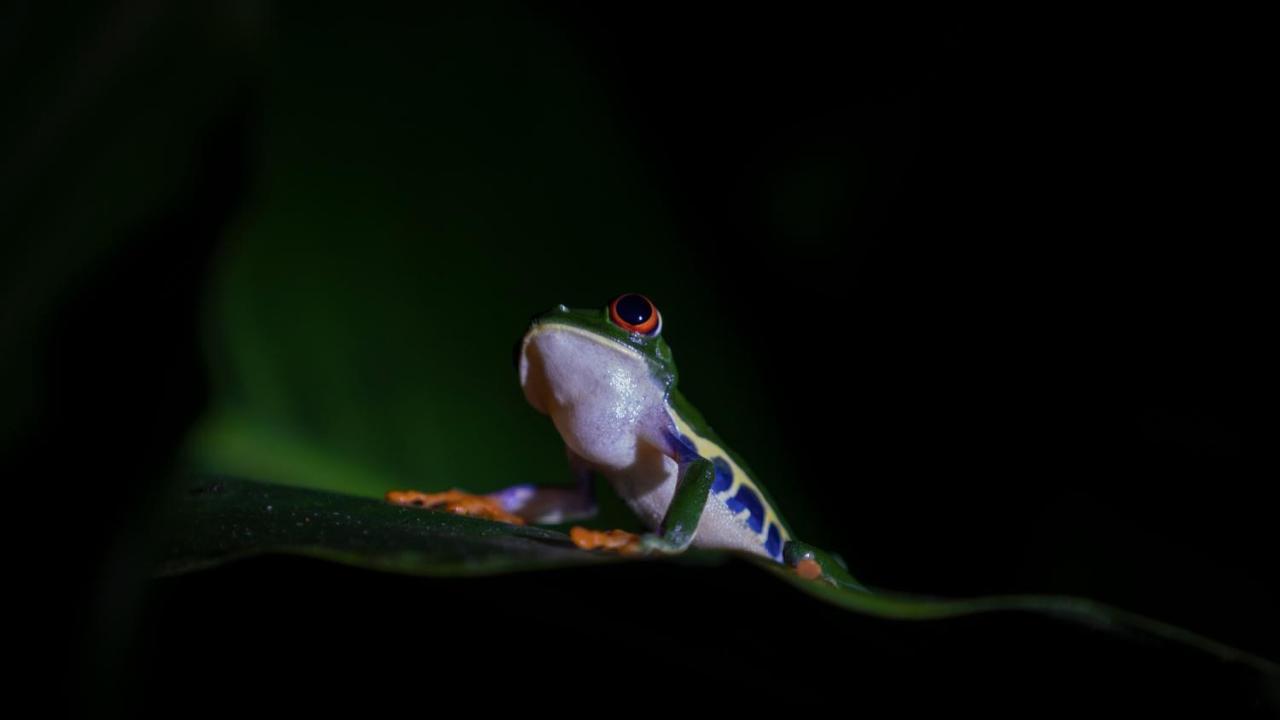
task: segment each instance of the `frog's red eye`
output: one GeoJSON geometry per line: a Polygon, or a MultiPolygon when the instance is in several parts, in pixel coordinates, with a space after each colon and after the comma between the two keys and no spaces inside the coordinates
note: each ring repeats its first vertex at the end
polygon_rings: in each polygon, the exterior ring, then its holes
{"type": "Polygon", "coordinates": [[[635,294],[625,294],[614,300],[610,305],[610,318],[618,326],[628,331],[651,335],[655,335],[660,330],[661,324],[660,315],[653,303],[643,295],[635,294]]]}

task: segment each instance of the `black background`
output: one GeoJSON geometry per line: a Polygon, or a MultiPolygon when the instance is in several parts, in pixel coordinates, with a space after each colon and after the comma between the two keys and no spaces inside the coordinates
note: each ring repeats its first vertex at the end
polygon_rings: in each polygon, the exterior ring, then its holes
{"type": "MultiPolygon", "coordinates": [[[[682,9],[642,14],[515,8],[563,29],[621,117],[631,142],[674,209],[688,256],[655,261],[699,264],[761,363],[772,391],[760,394],[791,447],[810,448],[793,470],[813,481],[810,512],[849,514],[852,522],[822,526],[809,541],[843,550],[860,577],[875,586],[948,595],[1030,591],[1094,596],[1276,659],[1273,520],[1250,349],[1265,328],[1250,319],[1258,144],[1256,51],[1244,20],[1190,16],[897,17],[682,9]],[[760,187],[794,186],[793,203],[759,209],[760,187]],[[829,378],[830,393],[776,391],[804,377],[829,378]],[[799,154],[778,149],[803,137],[799,154]]],[[[69,282],[41,317],[34,341],[5,351],[29,353],[36,371],[11,380],[43,401],[13,425],[10,482],[35,493],[14,510],[38,521],[18,547],[38,572],[16,590],[45,618],[27,664],[55,683],[54,703],[102,714],[396,706],[422,713],[502,707],[597,715],[695,705],[728,713],[758,711],[765,703],[853,714],[943,708],[1029,712],[1105,707],[1263,715],[1280,701],[1251,671],[1161,643],[1032,617],[994,616],[919,625],[876,620],[822,606],[744,565],[709,570],[662,565],[449,581],[386,576],[302,559],[264,558],[184,577],[143,582],[139,569],[112,564],[146,544],[174,450],[206,399],[196,317],[206,269],[228,219],[248,197],[262,87],[251,71],[235,73],[217,121],[199,135],[200,169],[180,175],[160,210],[69,282]]],[[[60,25],[29,7],[14,14],[8,77],[38,87],[34,48],[60,25]]],[[[425,11],[387,12],[379,22],[430,22],[425,11]]],[[[276,13],[266,42],[288,33],[288,18],[276,13]]],[[[5,231],[30,244],[26,223],[11,219],[5,231]]],[[[11,127],[15,149],[31,137],[11,127]]],[[[46,202],[14,212],[54,212],[46,202]]]]}

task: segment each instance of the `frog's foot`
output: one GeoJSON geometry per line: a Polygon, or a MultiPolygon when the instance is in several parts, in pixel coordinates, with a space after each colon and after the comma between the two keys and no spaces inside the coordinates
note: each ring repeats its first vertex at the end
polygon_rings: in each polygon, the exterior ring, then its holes
{"type": "Polygon", "coordinates": [[[621,530],[601,531],[575,526],[570,530],[570,538],[577,547],[586,550],[607,550],[625,554],[632,554],[642,551],[641,539],[638,535],[621,530]]]}
{"type": "Polygon", "coordinates": [[[836,556],[809,545],[790,540],[783,548],[784,561],[798,575],[807,580],[821,581],[839,587],[862,590],[867,590],[847,570],[840,559],[836,556]]]}
{"type": "Polygon", "coordinates": [[[454,489],[438,493],[424,493],[416,491],[390,491],[386,493],[386,500],[393,504],[443,510],[448,512],[517,525],[524,525],[525,521],[520,517],[507,511],[499,500],[488,496],[471,494],[454,489]]]}
{"type": "Polygon", "coordinates": [[[797,575],[807,580],[816,580],[822,577],[823,572],[819,563],[815,560],[811,558],[805,558],[798,561],[793,568],[797,575]]]}
{"type": "Polygon", "coordinates": [[[784,549],[784,560],[798,576],[806,580],[815,581],[825,581],[831,584],[836,584],[824,569],[819,557],[817,549],[800,543],[790,542],[784,549]]]}

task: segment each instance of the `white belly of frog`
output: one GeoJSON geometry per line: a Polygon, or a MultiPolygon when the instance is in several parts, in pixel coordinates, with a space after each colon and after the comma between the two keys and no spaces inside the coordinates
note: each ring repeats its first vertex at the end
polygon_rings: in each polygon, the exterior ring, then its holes
{"type": "MultiPolygon", "coordinates": [[[[652,459],[647,451],[642,451],[638,462],[632,467],[617,471],[601,468],[600,472],[609,480],[615,491],[628,505],[641,521],[653,531],[659,531],[664,517],[674,495],[678,479],[678,465],[673,459],[654,450],[652,459]]],[[[734,512],[722,498],[712,494],[704,508],[692,546],[709,549],[726,549],[771,556],[761,536],[750,528],[743,512],[734,512]]]]}
{"type": "MultiPolygon", "coordinates": [[[[520,377],[527,399],[538,410],[549,415],[567,445],[609,481],[621,497],[650,529],[658,532],[677,486],[678,464],[655,444],[669,424],[664,390],[653,379],[643,357],[622,349],[619,345],[567,326],[548,325],[526,336],[519,362],[520,377]]],[[[713,495],[705,506],[692,544],[697,547],[729,549],[768,555],[760,535],[749,528],[743,513],[732,511],[723,498],[713,495]]]]}

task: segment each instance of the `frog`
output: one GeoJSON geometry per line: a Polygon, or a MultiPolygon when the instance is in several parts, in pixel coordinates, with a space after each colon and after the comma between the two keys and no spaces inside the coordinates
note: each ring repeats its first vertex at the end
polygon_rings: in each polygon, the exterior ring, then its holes
{"type": "Polygon", "coordinates": [[[1241,662],[1280,678],[1280,664],[1187,630],[1084,598],[1047,595],[1003,595],[955,599],[897,593],[858,582],[841,556],[799,541],[758,478],[677,388],[679,374],[663,333],[663,317],[651,299],[635,292],[618,296],[603,308],[574,309],[561,305],[535,316],[514,348],[514,362],[525,399],[534,409],[550,418],[563,442],[574,482],[563,485],[518,484],[490,493],[474,494],[457,489],[431,493],[396,489],[385,493],[390,503],[439,510],[517,525],[582,523],[596,515],[595,477],[602,476],[649,530],[646,534],[572,526],[567,541],[585,551],[644,556],[679,554],[695,548],[737,552],[781,572],[794,573],[813,594],[831,601],[834,595],[821,583],[856,592],[839,592],[839,604],[888,618],[920,620],[946,618],[993,611],[1036,612],[1097,627],[1137,631],[1200,649],[1224,660],[1241,662]]]}
{"type": "Polygon", "coordinates": [[[693,548],[732,551],[790,570],[806,579],[865,591],[838,555],[800,541],[746,461],[728,445],[677,387],[679,375],[670,347],[663,337],[664,318],[654,303],[642,293],[624,293],[601,308],[574,309],[561,305],[535,316],[515,348],[514,359],[524,397],[535,410],[550,417],[564,444],[573,483],[546,487],[523,482],[488,494],[474,494],[456,489],[434,494],[402,489],[388,492],[385,499],[396,504],[438,509],[513,524],[564,524],[590,520],[597,511],[594,476],[601,475],[650,531],[642,534],[572,525],[570,542],[584,550],[634,555],[677,555],[693,548]]]}

